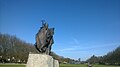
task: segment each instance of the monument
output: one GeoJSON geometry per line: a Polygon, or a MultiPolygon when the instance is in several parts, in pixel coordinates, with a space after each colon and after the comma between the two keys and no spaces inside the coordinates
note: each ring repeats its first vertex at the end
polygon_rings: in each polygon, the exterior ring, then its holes
{"type": "Polygon", "coordinates": [[[50,55],[51,49],[52,44],[54,43],[53,38],[54,32],[54,28],[48,28],[48,24],[43,22],[42,21],[42,26],[36,35],[36,41],[35,45],[37,50],[41,53],[46,53],[44,54],[50,55]]]}
{"type": "Polygon", "coordinates": [[[49,25],[44,21],[42,21],[42,27],[40,27],[40,29],[36,35],[36,41],[35,46],[36,48],[39,52],[39,54],[29,54],[29,55],[26,67],[59,67],[59,63],[58,60],[53,59],[51,55],[50,57],[51,49],[51,47],[54,42],[53,38],[54,32],[54,28],[49,28],[49,25]]]}

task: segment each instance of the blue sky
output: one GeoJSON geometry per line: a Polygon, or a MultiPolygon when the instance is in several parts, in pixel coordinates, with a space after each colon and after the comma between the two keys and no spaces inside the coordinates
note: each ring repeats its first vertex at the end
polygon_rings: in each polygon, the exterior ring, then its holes
{"type": "Polygon", "coordinates": [[[41,20],[43,19],[47,21],[50,27],[54,27],[55,28],[55,32],[54,39],[55,42],[52,47],[52,51],[53,51],[57,54],[65,57],[69,57],[75,59],[81,58],[81,60],[85,60],[94,54],[95,55],[100,56],[104,55],[110,51],[114,50],[114,49],[120,45],[120,0],[0,0],[0,32],[3,33],[7,33],[11,35],[15,35],[19,38],[27,42],[35,44],[35,35],[38,31],[41,26],[41,20]]]}

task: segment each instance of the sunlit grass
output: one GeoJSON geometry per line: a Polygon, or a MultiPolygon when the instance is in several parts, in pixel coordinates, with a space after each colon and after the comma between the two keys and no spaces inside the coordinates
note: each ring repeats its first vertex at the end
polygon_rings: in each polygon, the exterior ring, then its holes
{"type": "Polygon", "coordinates": [[[0,67],[25,67],[25,64],[0,64],[0,67]]]}
{"type": "MultiPolygon", "coordinates": [[[[60,64],[60,67],[87,67],[87,65],[83,64],[60,64]]],[[[23,64],[0,64],[0,67],[25,67],[27,65],[23,64]]],[[[93,65],[93,67],[120,67],[120,66],[116,66],[108,65],[93,65]]]]}
{"type": "MultiPolygon", "coordinates": [[[[87,65],[83,64],[60,64],[60,67],[87,67],[87,65]]],[[[93,67],[120,67],[120,66],[116,66],[108,65],[93,65],[93,67]]]]}

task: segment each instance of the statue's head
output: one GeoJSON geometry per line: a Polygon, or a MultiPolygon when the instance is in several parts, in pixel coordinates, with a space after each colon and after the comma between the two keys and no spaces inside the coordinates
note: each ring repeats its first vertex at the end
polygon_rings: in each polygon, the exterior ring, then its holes
{"type": "Polygon", "coordinates": [[[46,23],[42,22],[42,27],[48,29],[48,24],[45,22],[46,23]]]}
{"type": "Polygon", "coordinates": [[[44,23],[44,27],[48,28],[48,24],[46,23],[44,23]]]}
{"type": "Polygon", "coordinates": [[[48,28],[48,24],[44,21],[46,20],[41,20],[42,24],[42,27],[48,28]]]}

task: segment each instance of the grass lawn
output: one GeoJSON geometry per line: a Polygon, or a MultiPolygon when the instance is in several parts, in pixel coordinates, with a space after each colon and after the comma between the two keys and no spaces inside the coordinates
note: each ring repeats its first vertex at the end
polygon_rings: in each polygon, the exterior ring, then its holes
{"type": "MultiPolygon", "coordinates": [[[[73,64],[60,64],[60,67],[87,67],[87,65],[81,64],[75,64],[77,65],[73,64]]],[[[25,67],[25,64],[0,64],[0,67],[25,67]]],[[[120,67],[120,66],[115,66],[103,65],[93,65],[93,67],[120,67]]]]}
{"type": "Polygon", "coordinates": [[[0,67],[25,67],[25,64],[0,64],[0,67]]]}
{"type": "MultiPolygon", "coordinates": [[[[73,64],[61,64],[60,67],[87,67],[87,65],[83,64],[75,64],[77,65],[73,64]]],[[[93,67],[120,67],[120,66],[116,66],[104,65],[93,65],[93,67]]]]}

